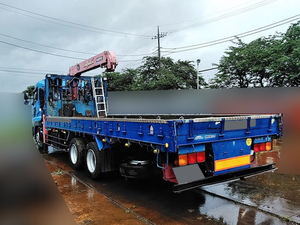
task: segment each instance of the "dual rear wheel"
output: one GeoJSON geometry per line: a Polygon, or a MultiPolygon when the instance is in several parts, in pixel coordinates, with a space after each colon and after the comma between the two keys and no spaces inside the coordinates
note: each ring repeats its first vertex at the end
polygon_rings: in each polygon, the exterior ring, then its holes
{"type": "Polygon", "coordinates": [[[87,148],[85,160],[86,171],[87,171],[89,177],[93,179],[95,179],[99,177],[101,175],[102,171],[101,163],[103,155],[103,148],[100,152],[96,143],[97,142],[90,142],[87,146],[87,148]]]}
{"type": "Polygon", "coordinates": [[[102,156],[103,158],[103,150],[99,150],[97,145],[96,142],[91,142],[86,145],[85,141],[81,138],[73,138],[70,143],[69,148],[69,161],[71,166],[74,170],[78,170],[82,169],[83,166],[85,166],[87,173],[90,178],[95,179],[99,177],[102,172],[101,161],[102,156]]]}

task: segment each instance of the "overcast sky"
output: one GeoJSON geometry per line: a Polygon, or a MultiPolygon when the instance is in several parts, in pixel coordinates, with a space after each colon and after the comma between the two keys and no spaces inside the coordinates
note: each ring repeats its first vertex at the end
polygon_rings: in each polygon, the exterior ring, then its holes
{"type": "MultiPolygon", "coordinates": [[[[241,38],[247,43],[259,37],[271,35],[277,32],[285,32],[292,22],[296,22],[300,17],[289,20],[284,20],[299,15],[300,0],[189,0],[185,1],[173,0],[95,0],[86,1],[82,0],[54,0],[50,1],[40,0],[0,0],[0,92],[21,92],[28,86],[36,84],[39,80],[43,79],[46,73],[67,74],[69,67],[106,50],[115,52],[119,63],[117,71],[127,68],[135,68],[140,65],[143,56],[157,54],[157,39],[152,39],[157,33],[157,26],[160,26],[160,31],[166,36],[161,39],[162,55],[166,55],[176,60],[186,60],[195,61],[201,58],[200,70],[211,68],[213,63],[218,63],[224,52],[232,43],[228,41],[220,44],[213,42],[205,47],[201,44],[233,36],[281,21],[283,25],[241,38]]],[[[202,73],[206,80],[212,77],[217,70],[202,73]]],[[[103,69],[97,69],[93,74],[102,73],[103,69]]]]}

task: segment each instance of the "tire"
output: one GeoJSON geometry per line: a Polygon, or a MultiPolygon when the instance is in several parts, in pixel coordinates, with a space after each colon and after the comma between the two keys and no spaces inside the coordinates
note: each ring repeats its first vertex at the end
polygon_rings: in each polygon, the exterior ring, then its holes
{"type": "Polygon", "coordinates": [[[85,163],[86,169],[88,176],[92,179],[97,179],[102,173],[102,167],[101,163],[103,156],[102,151],[99,151],[98,147],[96,143],[97,142],[91,142],[87,144],[87,149],[85,157],[85,163]]]}
{"type": "Polygon", "coordinates": [[[35,144],[37,148],[39,151],[43,150],[43,138],[42,127],[38,126],[40,127],[36,127],[35,130],[34,138],[35,144]]]}
{"type": "Polygon", "coordinates": [[[251,163],[255,160],[256,156],[256,152],[255,154],[254,150],[251,150],[250,157],[250,161],[251,163]]]}
{"type": "Polygon", "coordinates": [[[83,166],[84,157],[85,147],[85,143],[83,139],[79,138],[74,138],[70,141],[69,148],[69,162],[71,167],[75,170],[80,170],[83,166]]]}

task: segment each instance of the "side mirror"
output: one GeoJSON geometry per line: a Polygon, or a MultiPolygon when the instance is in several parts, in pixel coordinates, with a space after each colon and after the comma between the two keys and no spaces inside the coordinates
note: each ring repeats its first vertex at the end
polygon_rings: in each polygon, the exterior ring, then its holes
{"type": "Polygon", "coordinates": [[[27,93],[25,91],[24,93],[24,101],[28,101],[29,98],[27,93]]]}
{"type": "Polygon", "coordinates": [[[29,100],[28,102],[29,98],[28,95],[25,91],[24,94],[24,104],[27,105],[29,104],[29,100]]]}

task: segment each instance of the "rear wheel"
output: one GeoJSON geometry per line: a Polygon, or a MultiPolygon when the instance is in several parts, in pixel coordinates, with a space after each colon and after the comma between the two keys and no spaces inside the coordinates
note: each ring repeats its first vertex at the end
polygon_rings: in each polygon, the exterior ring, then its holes
{"type": "Polygon", "coordinates": [[[250,153],[250,159],[251,163],[255,160],[256,156],[256,154],[254,150],[251,150],[250,153]]]}
{"type": "Polygon", "coordinates": [[[85,143],[83,139],[79,138],[73,138],[70,143],[69,148],[69,161],[71,166],[74,170],[78,170],[82,168],[83,164],[84,155],[85,147],[85,143]]]}
{"type": "Polygon", "coordinates": [[[102,171],[101,163],[102,159],[102,155],[97,146],[96,142],[90,142],[87,146],[87,150],[85,160],[86,170],[88,174],[89,177],[93,179],[96,179],[101,175],[102,171]]]}

